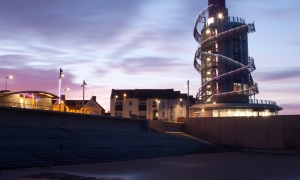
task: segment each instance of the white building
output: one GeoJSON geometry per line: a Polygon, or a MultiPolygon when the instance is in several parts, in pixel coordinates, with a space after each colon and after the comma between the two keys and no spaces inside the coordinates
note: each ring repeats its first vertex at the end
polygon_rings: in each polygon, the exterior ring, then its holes
{"type": "MultiPolygon", "coordinates": [[[[139,89],[129,90],[125,89],[119,90],[112,89],[110,101],[110,108],[111,116],[116,116],[130,118],[135,118],[155,120],[161,119],[167,121],[177,121],[181,117],[186,117],[187,107],[187,94],[181,94],[180,91],[174,91],[174,89],[139,89]]],[[[194,97],[190,96],[190,105],[191,105],[194,97]]]]}

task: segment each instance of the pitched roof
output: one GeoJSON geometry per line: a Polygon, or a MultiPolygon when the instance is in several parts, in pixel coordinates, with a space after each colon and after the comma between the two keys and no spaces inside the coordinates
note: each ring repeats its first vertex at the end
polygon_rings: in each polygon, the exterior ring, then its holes
{"type": "MultiPolygon", "coordinates": [[[[76,106],[76,103],[79,102],[77,101],[82,102],[82,100],[65,100],[64,102],[69,109],[78,110],[79,110],[83,107],[81,106],[76,106]]],[[[103,110],[105,111],[105,109],[96,101],[95,101],[98,106],[103,110]]],[[[86,105],[90,100],[94,100],[92,99],[88,100],[84,100],[84,105],[86,105]]],[[[53,104],[58,100],[52,100],[52,104],[53,104]]]]}
{"type": "MultiPolygon", "coordinates": [[[[111,96],[111,98],[114,98],[117,94],[118,98],[116,99],[123,99],[123,94],[126,94],[126,97],[129,98],[148,99],[148,98],[167,99],[178,99],[183,98],[181,99],[186,99],[187,95],[186,93],[180,93],[180,91],[174,91],[174,89],[120,89],[118,90],[112,89],[111,96]]],[[[191,96],[189,97],[190,101],[193,101],[193,96],[191,96]]]]}

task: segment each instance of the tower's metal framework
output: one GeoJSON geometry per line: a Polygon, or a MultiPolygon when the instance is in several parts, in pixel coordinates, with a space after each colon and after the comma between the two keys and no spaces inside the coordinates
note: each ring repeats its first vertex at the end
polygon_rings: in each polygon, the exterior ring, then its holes
{"type": "Polygon", "coordinates": [[[259,93],[257,84],[253,81],[251,73],[256,69],[253,58],[248,56],[248,39],[247,34],[255,31],[254,23],[246,24],[242,18],[228,16],[228,11],[225,6],[225,0],[210,0],[209,3],[212,2],[216,4],[211,4],[201,12],[199,14],[196,19],[193,34],[195,39],[199,45],[194,58],[194,67],[201,75],[201,86],[196,96],[197,99],[200,99],[200,104],[221,103],[248,103],[251,96],[259,93]],[[197,28],[200,23],[205,23],[200,33],[197,28]],[[206,16],[207,12],[209,12],[208,19],[206,16]]]}

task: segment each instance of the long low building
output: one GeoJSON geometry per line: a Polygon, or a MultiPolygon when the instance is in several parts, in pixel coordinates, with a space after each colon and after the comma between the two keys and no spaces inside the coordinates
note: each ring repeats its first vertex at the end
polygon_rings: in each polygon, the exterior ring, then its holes
{"type": "Polygon", "coordinates": [[[44,91],[31,90],[23,91],[18,91],[12,92],[8,90],[2,90],[4,91],[0,91],[0,106],[6,106],[24,108],[37,109],[41,109],[48,110],[52,109],[52,99],[56,99],[60,98],[56,95],[52,93],[44,91]]]}

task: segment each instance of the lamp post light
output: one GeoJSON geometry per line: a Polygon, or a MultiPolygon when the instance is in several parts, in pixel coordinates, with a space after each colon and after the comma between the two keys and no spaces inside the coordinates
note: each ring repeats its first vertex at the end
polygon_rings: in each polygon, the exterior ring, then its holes
{"type": "Polygon", "coordinates": [[[7,76],[6,79],[5,90],[7,90],[7,87],[8,79],[13,79],[13,76],[11,75],[7,76]]]}
{"type": "Polygon", "coordinates": [[[189,80],[187,80],[187,85],[186,83],[187,89],[187,96],[186,109],[186,118],[189,118],[189,80]]]}
{"type": "Polygon", "coordinates": [[[157,107],[158,111],[157,109],[157,117],[159,120],[159,110],[160,110],[159,106],[160,100],[156,99],[157,107]]]}
{"type": "Polygon", "coordinates": [[[84,115],[84,102],[85,88],[86,84],[87,85],[85,81],[86,80],[83,80],[83,84],[80,86],[83,87],[83,96],[82,107],[82,111],[84,115]]]}
{"type": "Polygon", "coordinates": [[[125,104],[126,96],[127,96],[125,92],[123,95],[124,98],[123,103],[124,116],[123,117],[127,116],[126,115],[125,106],[126,102],[125,104]]]}
{"type": "Polygon", "coordinates": [[[60,67],[59,78],[59,94],[58,92],[59,96],[59,102],[58,100],[59,104],[59,111],[61,111],[61,85],[62,77],[64,77],[64,74],[61,68],[60,67]]]}
{"type": "Polygon", "coordinates": [[[115,95],[114,97],[115,103],[114,107],[115,113],[114,111],[114,116],[116,116],[116,100],[118,97],[118,95],[115,95]]]}
{"type": "Polygon", "coordinates": [[[64,97],[65,95],[64,102],[64,112],[66,112],[66,91],[69,91],[70,89],[71,88],[66,88],[64,91],[64,97]]]}

